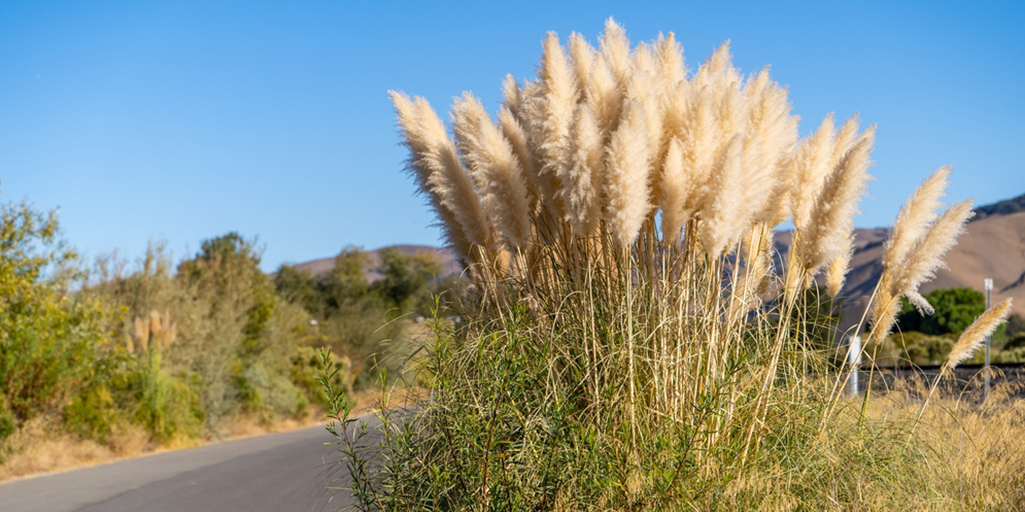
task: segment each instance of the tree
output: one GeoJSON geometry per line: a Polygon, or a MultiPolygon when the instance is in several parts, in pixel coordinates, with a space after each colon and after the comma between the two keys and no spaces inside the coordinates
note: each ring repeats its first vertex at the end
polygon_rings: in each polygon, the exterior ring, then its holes
{"type": "Polygon", "coordinates": [[[924,296],[935,309],[934,314],[925,317],[905,300],[903,304],[903,309],[897,320],[899,329],[903,331],[916,331],[931,335],[958,334],[962,332],[980,315],[985,311],[985,296],[980,292],[967,288],[936,289],[924,296]]]}
{"type": "Polygon", "coordinates": [[[441,266],[436,257],[424,252],[420,252],[413,255],[404,254],[393,248],[385,248],[380,251],[381,262],[378,270],[383,274],[383,278],[372,286],[387,303],[389,307],[404,311],[415,309],[422,310],[433,284],[442,270],[441,266]]]}
{"type": "Polygon", "coordinates": [[[203,241],[199,252],[194,259],[183,261],[179,266],[179,277],[185,280],[188,285],[195,287],[199,294],[215,297],[213,315],[222,309],[245,311],[246,321],[243,330],[243,339],[239,354],[245,362],[259,354],[265,347],[261,337],[274,310],[274,290],[268,278],[260,269],[260,253],[256,248],[256,240],[247,240],[235,231],[218,237],[203,241]]]}
{"type": "Polygon", "coordinates": [[[369,260],[367,254],[358,246],[348,245],[335,257],[335,264],[331,271],[322,277],[317,284],[324,301],[325,309],[325,316],[329,317],[354,304],[367,301],[369,288],[365,273],[369,260]]]}
{"type": "Polygon", "coordinates": [[[10,415],[21,421],[61,405],[69,394],[78,388],[87,376],[94,358],[94,347],[102,337],[99,319],[102,311],[89,302],[79,302],[65,292],[67,275],[59,270],[76,257],[61,239],[58,219],[55,212],[41,213],[25,201],[0,205],[0,402],[0,424],[11,424],[10,415]]]}
{"type": "Polygon", "coordinates": [[[276,273],[274,279],[275,288],[278,294],[286,300],[300,305],[312,315],[321,316],[323,310],[321,297],[317,285],[317,281],[309,272],[300,270],[292,265],[282,264],[276,273]]]}

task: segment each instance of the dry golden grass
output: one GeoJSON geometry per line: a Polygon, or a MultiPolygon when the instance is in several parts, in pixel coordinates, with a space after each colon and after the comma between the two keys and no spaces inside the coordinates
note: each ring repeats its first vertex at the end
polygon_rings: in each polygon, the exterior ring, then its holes
{"type": "Polygon", "coordinates": [[[90,440],[82,440],[73,435],[54,427],[55,423],[46,418],[41,417],[30,421],[8,439],[5,444],[13,451],[0,467],[0,481],[42,473],[67,470],[91,466],[119,459],[132,457],[153,451],[158,447],[150,441],[147,433],[140,426],[118,426],[111,435],[107,444],[103,445],[90,440]]]}
{"type": "Polygon", "coordinates": [[[930,393],[925,379],[897,380],[890,392],[880,396],[870,404],[868,414],[873,421],[894,424],[918,424],[914,437],[908,446],[917,446],[928,464],[923,464],[921,478],[926,479],[932,488],[943,490],[938,494],[907,505],[907,510],[985,510],[1000,511],[1025,510],[1025,443],[1021,443],[1021,434],[1025,428],[1025,403],[1020,396],[1025,383],[1018,381],[1006,381],[995,385],[988,399],[981,401],[981,394],[948,389],[932,399],[923,411],[921,400],[930,393]]]}

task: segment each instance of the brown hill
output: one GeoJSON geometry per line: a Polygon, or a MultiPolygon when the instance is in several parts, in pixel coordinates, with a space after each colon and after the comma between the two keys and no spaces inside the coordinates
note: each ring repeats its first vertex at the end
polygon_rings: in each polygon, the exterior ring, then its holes
{"type": "MultiPolygon", "coordinates": [[[[364,272],[368,282],[374,282],[382,278],[381,274],[375,270],[380,264],[380,250],[387,248],[391,248],[405,254],[411,255],[424,252],[436,256],[442,265],[442,277],[462,271],[450,250],[435,247],[418,245],[396,245],[380,248],[367,252],[369,262],[364,272]]],[[[295,267],[299,270],[308,272],[312,275],[317,275],[331,270],[335,264],[335,257],[329,257],[296,264],[295,267]]]]}
{"type": "MultiPolygon", "coordinates": [[[[968,223],[965,232],[945,257],[947,268],[940,270],[934,280],[921,286],[923,294],[939,288],[967,287],[983,291],[984,279],[990,278],[994,280],[993,303],[1008,297],[1014,297],[1013,310],[1025,316],[1025,211],[1007,214],[992,214],[980,220],[968,223]]],[[[881,257],[884,243],[889,234],[889,228],[856,229],[856,251],[851,262],[851,271],[842,293],[848,300],[843,324],[851,325],[857,322],[882,273],[881,257]]],[[[792,236],[790,231],[780,231],[775,234],[776,247],[782,258],[788,252],[792,236]]]]}
{"type": "MultiPolygon", "coordinates": [[[[1014,297],[1014,311],[1025,316],[1025,211],[1002,212],[1010,209],[998,206],[1009,202],[1005,201],[994,205],[984,206],[977,209],[984,217],[969,223],[958,244],[948,252],[945,258],[948,268],[941,270],[935,279],[922,287],[923,294],[938,288],[968,287],[982,291],[984,279],[990,278],[994,280],[993,302],[1009,297],[1014,297]]],[[[851,262],[851,270],[843,291],[846,301],[844,324],[849,326],[857,322],[882,272],[881,260],[884,242],[889,235],[890,228],[855,229],[855,253],[851,262]]],[[[443,266],[443,276],[462,271],[450,250],[435,247],[416,245],[397,245],[392,247],[406,254],[425,252],[437,255],[443,266]]],[[[310,261],[296,265],[299,269],[308,271],[315,275],[330,270],[334,265],[334,257],[310,261]]],[[[777,231],[773,240],[778,253],[777,266],[785,257],[792,241],[792,231],[777,231]]],[[[371,259],[365,274],[370,282],[381,278],[373,269],[380,263],[379,249],[368,252],[371,259]]]]}
{"type": "Polygon", "coordinates": [[[1006,215],[1015,213],[1025,211],[1025,194],[1011,199],[1001,201],[996,203],[975,208],[976,215],[971,221],[977,221],[995,215],[1006,215]]]}

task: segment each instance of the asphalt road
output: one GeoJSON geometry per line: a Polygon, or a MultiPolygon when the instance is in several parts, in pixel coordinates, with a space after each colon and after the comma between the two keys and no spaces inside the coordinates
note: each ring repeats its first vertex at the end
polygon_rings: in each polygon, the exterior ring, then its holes
{"type": "Polygon", "coordinates": [[[0,485],[0,512],[176,512],[293,511],[297,512],[343,510],[349,505],[347,491],[338,491],[335,497],[327,486],[347,486],[347,470],[337,462],[340,454],[335,446],[323,445],[334,440],[322,425],[289,432],[232,440],[197,448],[165,452],[88,468],[18,480],[0,485]]]}

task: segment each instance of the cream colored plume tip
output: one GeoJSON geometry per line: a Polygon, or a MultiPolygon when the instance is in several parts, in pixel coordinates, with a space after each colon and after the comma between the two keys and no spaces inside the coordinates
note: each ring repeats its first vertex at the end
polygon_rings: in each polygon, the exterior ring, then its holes
{"type": "Polygon", "coordinates": [[[1007,318],[1011,312],[1012,299],[1008,298],[992,307],[975,320],[962,334],[952,349],[943,368],[943,372],[949,372],[962,362],[970,358],[974,353],[994,332],[1007,318]]]}

